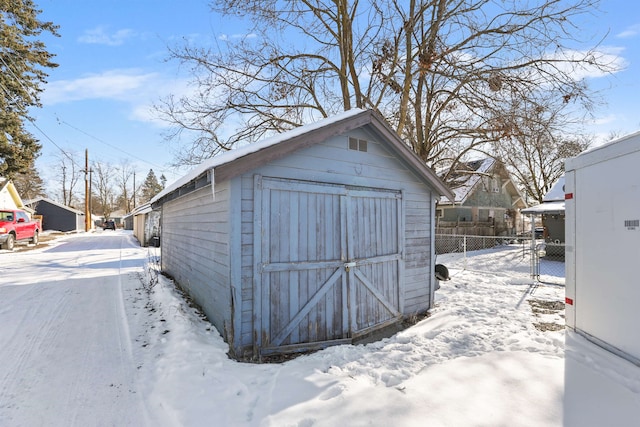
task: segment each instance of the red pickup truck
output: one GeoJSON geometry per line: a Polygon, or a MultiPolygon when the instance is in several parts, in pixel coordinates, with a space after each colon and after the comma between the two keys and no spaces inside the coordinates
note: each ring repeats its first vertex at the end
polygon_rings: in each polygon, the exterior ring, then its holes
{"type": "Polygon", "coordinates": [[[40,225],[37,221],[32,221],[26,213],[22,210],[4,209],[0,209],[0,246],[2,249],[13,250],[15,242],[21,240],[27,240],[35,245],[38,245],[38,238],[40,230],[40,225]]]}

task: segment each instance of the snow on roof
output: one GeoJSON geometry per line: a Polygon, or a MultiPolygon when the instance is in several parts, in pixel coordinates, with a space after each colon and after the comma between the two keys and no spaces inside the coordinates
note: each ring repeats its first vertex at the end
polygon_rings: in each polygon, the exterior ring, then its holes
{"type": "MultiPolygon", "coordinates": [[[[458,175],[458,182],[462,184],[452,189],[455,196],[455,203],[462,203],[471,193],[481,179],[483,174],[487,173],[490,168],[494,165],[496,159],[490,158],[487,158],[479,160],[465,163],[469,173],[464,173],[464,171],[458,175]]],[[[445,204],[450,203],[445,196],[440,198],[440,203],[445,204]]],[[[456,178],[454,178],[454,183],[455,185],[456,178]]]]}
{"type": "Polygon", "coordinates": [[[356,108],[319,121],[298,127],[266,139],[234,149],[206,160],[184,176],[177,180],[155,196],[149,203],[153,203],[165,196],[194,180],[208,171],[215,168],[233,161],[242,157],[256,152],[284,141],[304,134],[362,113],[366,110],[356,108]]]}
{"type": "Polygon", "coordinates": [[[24,202],[25,205],[28,205],[35,209],[35,206],[30,206],[36,204],[41,201],[43,201],[55,206],[56,206],[74,213],[77,215],[85,215],[85,213],[79,210],[65,205],[45,197],[37,197],[39,198],[32,199],[24,202]]]}
{"type": "Polygon", "coordinates": [[[135,208],[130,214],[133,215],[139,215],[148,213],[152,211],[151,204],[148,202],[135,208]]]}
{"type": "Polygon", "coordinates": [[[560,214],[565,212],[565,192],[564,187],[565,181],[565,177],[563,174],[553,185],[543,198],[543,203],[528,208],[521,211],[524,214],[560,214]]]}
{"type": "Polygon", "coordinates": [[[555,182],[551,188],[546,194],[543,199],[543,202],[564,201],[565,197],[565,191],[564,189],[565,179],[564,175],[555,182]]]}
{"type": "Polygon", "coordinates": [[[547,202],[524,209],[520,212],[523,214],[537,215],[538,214],[561,214],[565,212],[565,204],[564,200],[560,201],[547,202]]]}

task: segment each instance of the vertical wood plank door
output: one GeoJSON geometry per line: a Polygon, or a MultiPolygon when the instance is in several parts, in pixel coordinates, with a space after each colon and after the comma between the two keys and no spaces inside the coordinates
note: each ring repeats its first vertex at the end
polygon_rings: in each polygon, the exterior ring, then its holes
{"type": "Polygon", "coordinates": [[[254,293],[255,333],[261,353],[294,351],[303,348],[312,348],[350,341],[352,337],[398,318],[401,304],[399,292],[401,252],[401,198],[399,192],[349,189],[345,186],[302,182],[290,180],[263,178],[254,192],[260,193],[255,202],[256,216],[254,235],[255,254],[258,261],[255,272],[258,276],[254,293]]]}
{"type": "Polygon", "coordinates": [[[348,270],[350,325],[352,336],[361,335],[396,321],[401,317],[402,301],[400,293],[402,280],[401,274],[403,230],[401,193],[388,191],[350,191],[347,201],[347,222],[348,238],[347,243],[348,261],[351,266],[348,270]]]}

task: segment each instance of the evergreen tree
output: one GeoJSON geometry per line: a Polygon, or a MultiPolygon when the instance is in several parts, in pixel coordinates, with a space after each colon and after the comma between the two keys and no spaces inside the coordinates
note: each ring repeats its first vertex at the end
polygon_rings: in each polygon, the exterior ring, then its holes
{"type": "Polygon", "coordinates": [[[17,173],[25,172],[31,167],[41,148],[36,139],[24,128],[24,120],[30,120],[28,113],[29,108],[41,106],[39,96],[48,76],[43,69],[57,67],[52,61],[53,55],[47,51],[43,42],[37,39],[45,31],[57,37],[57,27],[53,23],[38,20],[37,16],[40,12],[32,0],[0,0],[0,176],[15,177],[17,173]]]}
{"type": "MultiPolygon", "coordinates": [[[[149,201],[157,194],[163,189],[164,185],[159,183],[153,169],[150,170],[144,182],[141,187],[141,202],[145,203],[149,201]]],[[[163,174],[160,178],[164,178],[163,174]]],[[[166,181],[166,177],[162,182],[166,181]]]]}

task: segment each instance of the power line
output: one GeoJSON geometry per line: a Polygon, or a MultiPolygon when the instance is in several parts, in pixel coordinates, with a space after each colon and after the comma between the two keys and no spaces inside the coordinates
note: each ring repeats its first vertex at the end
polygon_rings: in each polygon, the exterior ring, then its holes
{"type": "Polygon", "coordinates": [[[109,147],[119,151],[129,156],[145,163],[149,165],[153,166],[162,172],[166,171],[165,167],[155,164],[135,155],[130,153],[99,138],[77,127],[58,117],[57,113],[55,116],[58,123],[64,124],[77,131],[105,145],[109,147]]]}
{"type": "MultiPolygon", "coordinates": [[[[80,168],[80,167],[68,153],[59,146],[58,146],[54,140],[50,137],[39,127],[37,125],[33,119],[28,116],[24,117],[50,142],[57,148],[75,165],[80,168]]],[[[13,78],[28,95],[30,90],[25,86],[20,78],[15,74],[11,68],[4,59],[2,55],[0,55],[0,61],[4,64],[6,68],[9,73],[13,78]]],[[[18,104],[16,97],[7,89],[4,85],[0,84],[7,96],[13,103],[18,104]]]]}
{"type": "MultiPolygon", "coordinates": [[[[54,115],[58,123],[62,123],[83,134],[109,147],[119,151],[146,164],[153,166],[161,172],[168,172],[167,168],[150,162],[142,158],[128,152],[107,142],[69,123],[64,120],[59,118],[57,114],[54,115]]],[[[47,139],[78,167],[81,168],[73,159],[71,156],[60,147],[41,129],[36,125],[34,120],[28,117],[27,118],[37,130],[41,132],[47,139]]],[[[22,88],[27,94],[29,91],[24,85],[20,78],[15,73],[0,54],[0,60],[5,66],[14,79],[22,88]]],[[[13,98],[12,101],[17,102],[7,88],[3,87],[4,90],[10,98],[13,98]]]]}
{"type": "MultiPolygon", "coordinates": [[[[77,166],[80,167],[70,155],[64,150],[50,137],[38,126],[32,118],[25,116],[26,119],[50,142],[57,148],[73,163],[77,166]]],[[[0,85],[6,94],[8,98],[10,98],[12,102],[17,103],[14,97],[5,86],[0,83],[0,85]]]]}

